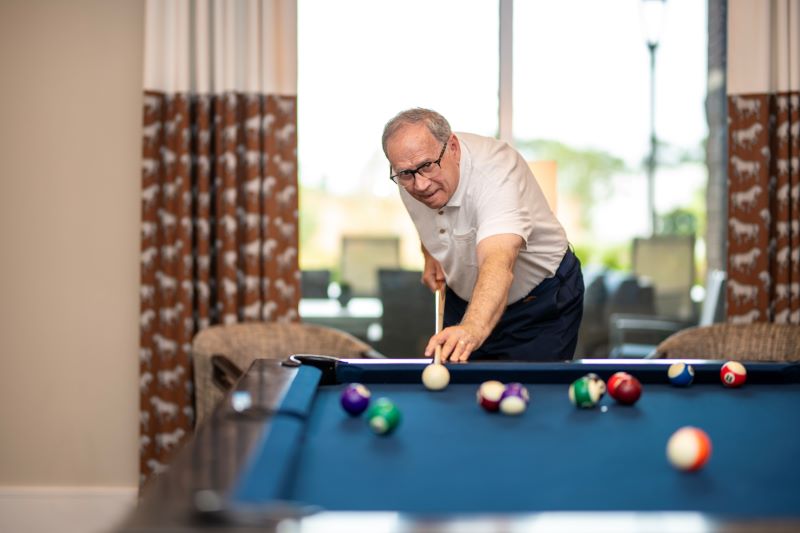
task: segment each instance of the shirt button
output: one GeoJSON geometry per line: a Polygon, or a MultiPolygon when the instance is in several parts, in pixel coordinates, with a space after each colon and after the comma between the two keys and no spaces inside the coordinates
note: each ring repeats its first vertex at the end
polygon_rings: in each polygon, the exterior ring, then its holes
{"type": "Polygon", "coordinates": [[[443,215],[444,213],[443,209],[442,211],[441,209],[438,213],[438,214],[443,215]]]}
{"type": "Polygon", "coordinates": [[[443,234],[447,231],[444,229],[440,229],[439,232],[441,234],[443,234]]]}

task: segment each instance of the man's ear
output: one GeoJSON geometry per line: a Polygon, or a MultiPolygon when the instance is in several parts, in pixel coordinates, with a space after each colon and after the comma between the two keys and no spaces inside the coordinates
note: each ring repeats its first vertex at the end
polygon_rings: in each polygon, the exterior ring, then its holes
{"type": "Polygon", "coordinates": [[[457,164],[460,162],[460,142],[455,134],[451,134],[451,136],[448,141],[448,145],[447,149],[454,157],[457,164]]]}

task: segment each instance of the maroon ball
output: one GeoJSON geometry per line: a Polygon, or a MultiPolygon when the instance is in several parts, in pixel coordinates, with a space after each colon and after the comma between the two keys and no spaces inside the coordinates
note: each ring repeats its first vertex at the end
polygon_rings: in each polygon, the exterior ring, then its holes
{"type": "Polygon", "coordinates": [[[638,379],[632,376],[628,378],[619,380],[612,395],[619,403],[626,405],[631,405],[637,402],[641,395],[642,391],[642,386],[638,379]]]}
{"type": "Polygon", "coordinates": [[[479,388],[476,395],[478,404],[489,412],[495,412],[499,410],[500,402],[503,394],[505,390],[505,386],[500,382],[496,380],[490,380],[482,383],[479,388]]]}

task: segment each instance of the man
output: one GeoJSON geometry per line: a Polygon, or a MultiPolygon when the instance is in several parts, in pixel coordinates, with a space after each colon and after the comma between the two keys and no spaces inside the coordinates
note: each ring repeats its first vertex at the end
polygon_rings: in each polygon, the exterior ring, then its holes
{"type": "Polygon", "coordinates": [[[402,200],[420,235],[425,263],[422,282],[433,290],[447,284],[444,329],[430,339],[425,351],[426,356],[432,355],[437,344],[442,346],[442,360],[497,359],[540,361],[564,360],[573,358],[581,318],[584,287],[579,261],[569,248],[564,230],[551,211],[539,186],[521,155],[504,142],[467,133],[454,134],[445,118],[430,109],[412,109],[400,113],[386,124],[382,138],[383,150],[391,166],[391,179],[398,184],[402,200]]]}

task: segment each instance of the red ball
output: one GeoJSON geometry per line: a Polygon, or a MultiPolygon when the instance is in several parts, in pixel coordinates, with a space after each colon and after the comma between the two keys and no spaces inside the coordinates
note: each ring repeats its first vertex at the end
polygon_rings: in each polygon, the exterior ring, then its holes
{"type": "Polygon", "coordinates": [[[642,386],[638,379],[632,376],[628,376],[627,378],[621,379],[617,382],[614,392],[610,394],[620,403],[626,405],[631,405],[637,402],[641,395],[642,391],[642,386]]]}
{"type": "Polygon", "coordinates": [[[722,365],[720,372],[720,377],[723,384],[727,387],[738,387],[744,384],[746,380],[747,374],[745,367],[741,363],[734,361],[728,361],[722,365]]]}
{"type": "Polygon", "coordinates": [[[607,388],[610,395],[614,398],[615,391],[619,383],[624,380],[632,378],[633,376],[625,372],[617,372],[611,376],[607,382],[607,388]]]}

